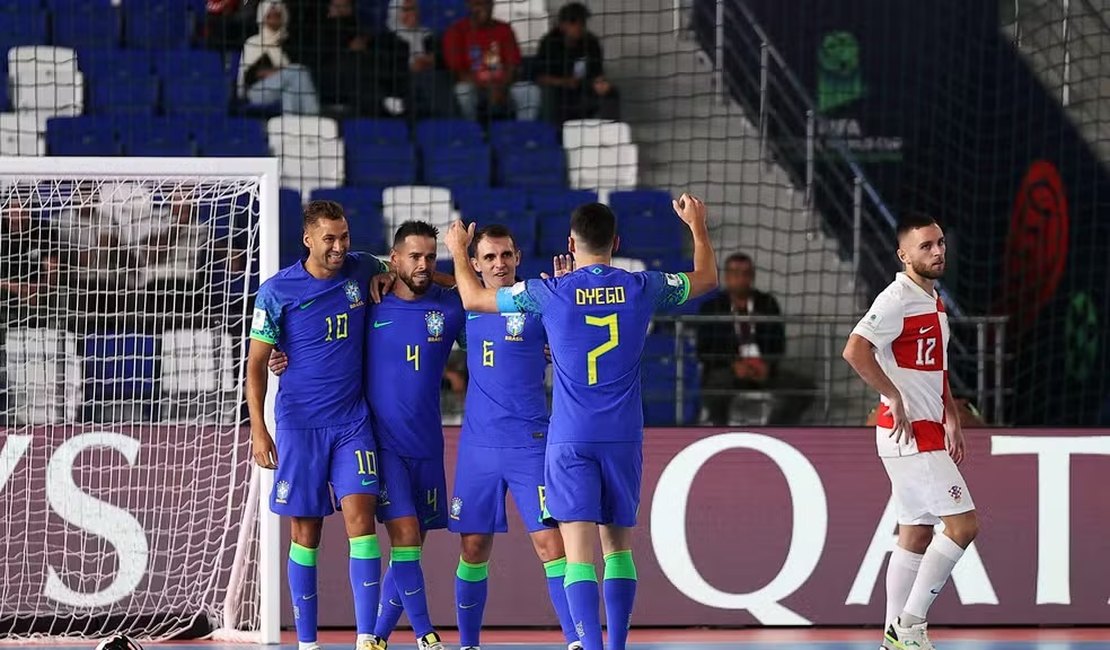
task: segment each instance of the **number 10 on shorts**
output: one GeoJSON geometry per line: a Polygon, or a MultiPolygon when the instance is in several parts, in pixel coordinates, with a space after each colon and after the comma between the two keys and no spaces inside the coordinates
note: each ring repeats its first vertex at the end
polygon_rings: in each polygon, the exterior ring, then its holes
{"type": "Polygon", "coordinates": [[[358,475],[370,475],[377,476],[376,456],[374,451],[366,450],[359,450],[355,452],[358,465],[358,475]]]}

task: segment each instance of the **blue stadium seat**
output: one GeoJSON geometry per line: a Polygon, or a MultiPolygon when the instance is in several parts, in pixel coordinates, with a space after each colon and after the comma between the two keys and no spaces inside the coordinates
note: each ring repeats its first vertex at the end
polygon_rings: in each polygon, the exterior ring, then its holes
{"type": "Polygon", "coordinates": [[[497,176],[499,184],[506,187],[557,188],[567,187],[567,164],[563,148],[547,148],[540,149],[500,150],[497,157],[497,176]]]}
{"type": "Polygon", "coordinates": [[[472,187],[464,187],[453,190],[452,197],[464,217],[469,220],[477,221],[481,225],[486,223],[499,221],[507,215],[525,213],[528,206],[527,198],[524,192],[505,188],[472,187]]]}
{"type": "Polygon", "coordinates": [[[80,116],[76,117],[59,117],[48,119],[46,137],[49,155],[64,156],[106,156],[119,155],[120,148],[115,131],[115,123],[109,118],[101,116],[80,116]]]}
{"type": "Polygon", "coordinates": [[[116,83],[103,83],[91,85],[90,96],[90,107],[94,113],[109,114],[150,115],[155,112],[158,98],[158,81],[155,76],[144,79],[121,80],[116,83]]]}
{"type": "MultiPolygon", "coordinates": [[[[645,424],[651,426],[672,426],[676,425],[675,410],[676,390],[678,383],[676,358],[674,354],[674,341],[673,336],[655,334],[647,336],[641,363],[641,384],[645,424]]],[[[683,413],[685,425],[696,424],[700,407],[700,380],[696,350],[691,340],[686,340],[684,344],[683,373],[683,413]]]]}
{"type": "Polygon", "coordinates": [[[441,34],[456,21],[469,15],[466,0],[434,0],[430,3],[426,0],[420,4],[422,24],[436,34],[441,34]]]}
{"type": "Polygon", "coordinates": [[[270,155],[268,142],[265,126],[261,121],[244,118],[224,118],[217,120],[199,120],[194,123],[190,130],[197,143],[199,155],[225,157],[264,157],[270,155]]]}
{"type": "Polygon", "coordinates": [[[192,17],[188,5],[178,0],[146,0],[142,2],[124,2],[123,9],[125,43],[130,47],[149,49],[183,49],[187,47],[193,32],[192,17]]]}
{"type": "Polygon", "coordinates": [[[163,77],[163,106],[167,114],[174,115],[227,115],[230,105],[230,89],[224,82],[221,75],[210,79],[189,78],[169,81],[163,77]]]}
{"type": "Polygon", "coordinates": [[[668,255],[681,248],[684,241],[683,226],[673,212],[671,195],[665,190],[647,190],[615,191],[609,194],[609,203],[618,218],[618,231],[621,235],[622,251],[634,257],[648,258],[663,255],[668,255]]]}
{"type": "Polygon", "coordinates": [[[529,192],[529,205],[541,221],[552,218],[561,219],[560,223],[564,225],[569,224],[569,219],[572,211],[579,206],[588,203],[596,202],[599,198],[596,192],[589,190],[549,190],[545,189],[529,192]]]}
{"type": "MultiPolygon", "coordinates": [[[[34,45],[47,43],[47,14],[36,4],[26,1],[18,2],[9,0],[0,3],[0,42],[9,47],[20,45],[34,45]]],[[[0,56],[6,57],[7,49],[0,51],[0,56]]]]}
{"type": "Polygon", "coordinates": [[[319,189],[312,191],[311,200],[331,200],[339,203],[343,206],[351,234],[351,249],[379,254],[387,250],[385,226],[381,208],[381,192],[375,189],[343,187],[343,188],[319,189]]]}
{"type": "Polygon", "coordinates": [[[83,3],[76,2],[64,8],[60,7],[52,11],[53,21],[53,41],[54,45],[78,48],[112,48],[119,46],[120,36],[120,18],[116,9],[110,6],[102,7],[94,2],[83,3]]]}
{"type": "Polygon", "coordinates": [[[555,126],[547,122],[537,121],[502,120],[493,122],[490,127],[489,137],[491,145],[500,153],[505,150],[520,149],[537,149],[560,148],[559,136],[555,126]]]}
{"type": "Polygon", "coordinates": [[[527,198],[522,191],[502,188],[480,188],[453,188],[452,195],[464,220],[476,222],[481,226],[497,223],[507,226],[513,232],[518,248],[527,255],[534,254],[537,236],[536,216],[527,210],[527,198]]]}
{"type": "Polygon", "coordinates": [[[170,50],[157,53],[153,59],[154,70],[162,78],[163,82],[196,79],[212,80],[224,78],[224,61],[218,52],[204,50],[170,50]]]}
{"type": "Polygon", "coordinates": [[[298,191],[287,188],[281,188],[279,192],[279,257],[281,267],[289,266],[302,258],[305,252],[302,240],[303,224],[303,211],[301,195],[298,191]]]}
{"type": "Polygon", "coordinates": [[[428,185],[451,187],[490,186],[492,180],[491,165],[491,149],[486,145],[476,145],[476,146],[429,150],[424,150],[424,169],[423,178],[428,185]]]}
{"type": "Polygon", "coordinates": [[[157,341],[156,337],[133,333],[113,333],[88,334],[84,339],[85,393],[86,401],[93,402],[130,400],[141,401],[150,400],[154,397],[157,377],[157,341]]]}
{"type": "Polygon", "coordinates": [[[484,144],[485,140],[482,130],[477,122],[461,119],[431,119],[418,122],[415,132],[416,140],[425,156],[429,151],[450,148],[469,147],[484,144]]]}
{"type": "Polygon", "coordinates": [[[343,122],[342,129],[344,140],[348,147],[391,144],[406,144],[410,142],[410,131],[406,121],[398,119],[348,119],[343,122]]]}
{"type": "Polygon", "coordinates": [[[417,179],[417,159],[414,146],[408,143],[369,145],[359,145],[345,139],[346,180],[348,184],[362,187],[381,188],[393,185],[408,185],[415,184],[417,179]]]}
{"type": "Polygon", "coordinates": [[[153,76],[153,71],[149,53],[140,51],[109,48],[97,48],[83,47],[77,51],[78,66],[84,74],[89,85],[100,84],[129,83],[133,80],[145,81],[153,76]]]}
{"type": "Polygon", "coordinates": [[[171,118],[134,118],[126,125],[122,125],[119,129],[121,143],[125,155],[134,156],[194,156],[194,147],[190,139],[188,124],[183,120],[171,118]]]}
{"type": "Polygon", "coordinates": [[[113,10],[113,0],[44,0],[43,4],[53,15],[89,12],[101,12],[113,10]]]}

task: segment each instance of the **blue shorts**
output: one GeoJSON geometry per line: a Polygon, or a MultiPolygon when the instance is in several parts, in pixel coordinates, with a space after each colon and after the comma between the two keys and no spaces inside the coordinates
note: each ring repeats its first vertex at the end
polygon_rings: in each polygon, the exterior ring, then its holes
{"type": "Polygon", "coordinates": [[[548,442],[545,463],[545,521],[566,522],[584,521],[626,527],[635,527],[639,507],[642,466],[642,442],[612,442],[604,443],[576,442],[554,443],[548,442]]]}
{"type": "Polygon", "coordinates": [[[380,449],[379,454],[379,469],[382,482],[377,511],[378,521],[385,522],[406,517],[417,517],[422,530],[442,529],[447,526],[446,488],[445,471],[442,455],[430,458],[413,458],[401,456],[387,449],[380,449]]]}
{"type": "Polygon", "coordinates": [[[459,447],[452,497],[449,505],[448,526],[452,532],[464,534],[484,534],[503,533],[508,531],[506,512],[506,491],[510,491],[529,534],[548,528],[541,522],[545,450],[543,446],[511,448],[485,448],[462,443],[459,447]]]}
{"type": "Polygon", "coordinates": [[[351,494],[377,495],[379,490],[378,460],[369,417],[356,422],[338,426],[307,429],[277,429],[275,442],[278,462],[270,502],[271,511],[281,516],[304,517],[323,517],[333,513],[342,499],[351,494]]]}

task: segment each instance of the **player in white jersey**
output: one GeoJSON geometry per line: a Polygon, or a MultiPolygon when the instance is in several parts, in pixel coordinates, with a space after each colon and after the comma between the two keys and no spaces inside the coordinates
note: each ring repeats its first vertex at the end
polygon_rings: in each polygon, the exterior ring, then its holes
{"type": "Polygon", "coordinates": [[[947,352],[949,329],[945,308],[933,285],[944,272],[946,247],[943,231],[930,216],[909,214],[898,225],[898,256],[905,268],[878,297],[851,335],[842,355],[863,380],[882,395],[876,432],[878,451],[891,482],[898,513],[898,541],[888,563],[886,579],[887,602],[886,629],[882,647],[894,650],[933,650],[927,634],[926,614],[965,550],[978,533],[978,521],[971,495],[957,466],[964,456],[964,441],[956,405],[949,388],[947,352]],[[934,525],[944,522],[944,534],[934,535],[934,525]]]}

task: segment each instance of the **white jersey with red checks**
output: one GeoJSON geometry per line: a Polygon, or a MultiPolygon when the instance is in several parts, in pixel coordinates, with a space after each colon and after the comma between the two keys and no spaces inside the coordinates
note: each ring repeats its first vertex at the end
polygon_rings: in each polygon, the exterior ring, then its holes
{"type": "Polygon", "coordinates": [[[879,455],[885,457],[902,456],[945,449],[945,403],[947,386],[949,326],[943,303],[935,293],[928,293],[903,273],[898,273],[894,281],[880,293],[869,310],[853,331],[873,344],[876,360],[901,394],[907,415],[912,422],[913,437],[909,442],[900,444],[890,437],[893,420],[885,395],[879,408],[876,436],[879,455]]]}

